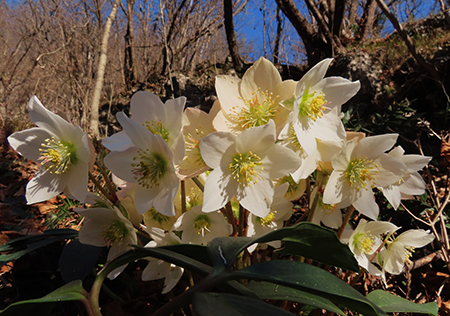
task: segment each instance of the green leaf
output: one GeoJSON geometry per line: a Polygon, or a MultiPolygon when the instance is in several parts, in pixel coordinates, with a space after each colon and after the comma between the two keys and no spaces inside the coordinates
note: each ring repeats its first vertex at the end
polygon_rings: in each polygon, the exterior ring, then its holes
{"type": "Polygon", "coordinates": [[[11,304],[4,310],[0,311],[0,315],[5,316],[30,315],[48,315],[54,302],[66,301],[82,301],[87,300],[88,293],[84,290],[81,280],[75,280],[63,286],[43,297],[39,299],[27,300],[11,304]]]}
{"type": "Polygon", "coordinates": [[[225,293],[204,293],[198,292],[193,295],[193,306],[194,314],[200,316],[253,316],[251,315],[260,316],[292,316],[293,314],[286,311],[275,306],[256,299],[225,293]]]}
{"type": "Polygon", "coordinates": [[[311,223],[303,222],[294,226],[280,229],[271,232],[259,238],[237,237],[219,237],[214,239],[208,243],[207,247],[215,266],[218,272],[230,267],[242,251],[254,243],[264,243],[276,240],[281,240],[286,241],[285,248],[280,252],[303,256],[320,262],[348,269],[354,271],[359,271],[359,267],[357,262],[347,245],[341,243],[333,231],[311,223]]]}
{"type": "Polygon", "coordinates": [[[157,248],[166,249],[186,256],[203,263],[212,267],[213,266],[213,262],[210,257],[208,253],[207,247],[202,245],[188,244],[177,244],[179,245],[162,246],[157,248]]]}
{"type": "Polygon", "coordinates": [[[367,298],[387,313],[418,313],[427,314],[431,315],[438,316],[438,306],[436,302],[432,302],[423,304],[418,304],[397,296],[388,292],[381,290],[375,290],[368,294],[367,298]]]}
{"type": "Polygon", "coordinates": [[[0,246],[0,252],[5,252],[16,251],[9,254],[0,255],[0,265],[4,264],[17,259],[26,254],[39,248],[47,245],[54,242],[62,240],[74,238],[78,236],[78,231],[70,229],[59,229],[55,230],[46,230],[43,234],[39,235],[27,236],[17,238],[10,241],[0,246]]]}
{"type": "Polygon", "coordinates": [[[276,284],[265,282],[258,282],[252,281],[248,284],[248,288],[254,293],[261,299],[276,300],[286,300],[302,304],[312,306],[313,308],[317,308],[324,309],[344,316],[347,315],[334,304],[329,300],[323,297],[304,291],[276,284]]]}
{"type": "Polygon", "coordinates": [[[256,242],[259,238],[241,237],[217,237],[212,240],[207,244],[207,248],[213,262],[214,263],[215,273],[219,273],[232,266],[237,256],[245,249],[256,242]]]}
{"type": "Polygon", "coordinates": [[[259,263],[245,268],[244,269],[231,272],[229,276],[230,279],[250,279],[270,282],[301,290],[324,297],[332,301],[343,305],[367,316],[374,315],[386,315],[382,310],[345,282],[328,272],[317,267],[308,264],[295,261],[287,261],[276,260],[259,263]]]}
{"type": "Polygon", "coordinates": [[[62,277],[65,282],[69,282],[75,280],[84,280],[86,276],[90,273],[97,262],[103,247],[98,247],[80,243],[79,239],[75,239],[65,245],[60,257],[58,266],[61,272],[62,277]]]}
{"type": "Polygon", "coordinates": [[[359,272],[359,266],[353,254],[347,245],[341,243],[334,232],[332,231],[313,224],[309,224],[296,231],[296,235],[283,238],[284,243],[282,250],[276,251],[284,254],[297,255],[305,257],[325,264],[343,268],[357,272],[359,272]]]}

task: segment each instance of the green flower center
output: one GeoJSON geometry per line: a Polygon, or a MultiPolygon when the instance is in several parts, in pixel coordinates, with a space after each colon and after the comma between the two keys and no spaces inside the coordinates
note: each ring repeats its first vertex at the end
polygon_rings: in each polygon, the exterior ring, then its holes
{"type": "Polygon", "coordinates": [[[309,90],[306,90],[303,94],[299,106],[299,115],[298,113],[299,118],[304,117],[308,117],[314,121],[323,116],[323,113],[326,108],[327,101],[325,100],[325,96],[323,92],[315,92],[309,93],[309,90]]]}
{"type": "Polygon", "coordinates": [[[156,210],[153,206],[152,208],[148,210],[146,215],[143,215],[149,217],[160,224],[168,223],[171,219],[171,217],[160,213],[161,212],[156,211],[156,210]]]}
{"type": "Polygon", "coordinates": [[[194,227],[197,232],[200,236],[201,233],[202,237],[203,237],[210,232],[211,220],[208,215],[203,214],[197,216],[194,221],[194,227]]]}
{"type": "Polygon", "coordinates": [[[256,221],[262,225],[263,226],[269,228],[273,225],[272,224],[276,217],[276,215],[275,217],[276,211],[272,211],[274,212],[270,212],[267,216],[263,218],[259,217],[256,217],[256,221]]]}
{"type": "Polygon", "coordinates": [[[364,233],[359,233],[354,236],[353,241],[353,246],[363,252],[367,254],[371,254],[372,252],[372,246],[373,248],[375,238],[373,236],[370,232],[371,231],[368,231],[364,233]]]}
{"type": "Polygon", "coordinates": [[[138,149],[138,156],[133,158],[132,169],[133,174],[139,185],[145,188],[151,188],[155,186],[159,186],[160,180],[164,177],[167,172],[168,168],[168,162],[166,158],[161,154],[156,152],[150,152],[147,148],[147,150],[138,149]]]}
{"type": "Polygon", "coordinates": [[[144,125],[151,133],[156,134],[161,136],[166,143],[168,143],[170,139],[170,136],[168,131],[163,123],[159,120],[157,121],[151,121],[153,122],[146,121],[144,125]]]}
{"type": "Polygon", "coordinates": [[[111,245],[115,243],[121,243],[129,234],[130,233],[126,225],[123,221],[119,220],[114,220],[112,223],[104,227],[102,234],[103,238],[108,241],[111,245]]]}
{"type": "Polygon", "coordinates": [[[355,158],[349,163],[345,173],[345,177],[349,182],[350,186],[354,187],[359,190],[360,188],[367,189],[368,183],[372,188],[374,185],[374,181],[378,174],[379,174],[378,167],[373,161],[366,158],[355,158]]]}
{"type": "Polygon", "coordinates": [[[39,149],[40,154],[39,160],[46,170],[56,174],[62,174],[66,172],[70,166],[76,164],[78,160],[77,155],[77,150],[75,146],[70,142],[61,141],[56,139],[55,137],[51,137],[46,139],[44,143],[40,144],[42,148],[39,149]]]}
{"type": "Polygon", "coordinates": [[[288,190],[287,188],[287,193],[291,193],[291,194],[298,190],[300,185],[294,181],[294,180],[291,175],[287,175],[289,176],[284,176],[284,177],[280,179],[280,184],[288,183],[289,185],[288,190]]]}
{"type": "Polygon", "coordinates": [[[228,168],[231,172],[234,179],[244,186],[249,186],[255,183],[261,178],[257,175],[263,171],[263,163],[259,156],[250,151],[244,154],[238,153],[234,156],[231,163],[228,168]]]}
{"type": "MultiPolygon", "coordinates": [[[[275,103],[275,99],[279,96],[274,96],[272,92],[265,91],[260,93],[261,103],[258,99],[255,91],[253,94],[253,98],[249,100],[244,100],[246,107],[240,108],[233,107],[229,115],[230,121],[234,123],[235,127],[238,129],[247,129],[255,127],[264,125],[268,123],[270,119],[274,119],[279,111],[279,105],[275,103]]],[[[260,88],[256,91],[259,92],[260,88]]]]}

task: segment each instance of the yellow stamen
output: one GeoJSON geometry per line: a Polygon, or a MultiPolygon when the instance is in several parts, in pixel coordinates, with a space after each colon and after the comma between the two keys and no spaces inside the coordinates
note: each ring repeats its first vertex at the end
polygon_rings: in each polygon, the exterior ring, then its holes
{"type": "Polygon", "coordinates": [[[355,158],[349,163],[345,173],[345,178],[349,181],[350,186],[354,187],[358,190],[362,188],[366,190],[368,185],[373,188],[375,184],[374,183],[374,179],[378,178],[379,170],[378,166],[371,160],[364,158],[355,158]]]}
{"type": "Polygon", "coordinates": [[[75,146],[71,142],[67,142],[59,140],[54,137],[46,139],[44,143],[40,144],[42,148],[39,149],[40,154],[39,161],[41,162],[45,169],[52,173],[59,174],[63,174],[68,170],[70,166],[77,163],[77,152],[75,146]]]}
{"type": "Polygon", "coordinates": [[[157,121],[153,121],[151,122],[147,121],[143,124],[151,133],[159,135],[163,138],[166,143],[168,143],[170,139],[170,135],[167,129],[163,123],[159,120],[157,121]]]}
{"type": "Polygon", "coordinates": [[[148,189],[159,185],[160,180],[164,177],[168,169],[168,162],[166,158],[161,154],[156,152],[150,152],[150,150],[146,150],[138,149],[138,156],[133,158],[134,163],[131,164],[133,173],[136,180],[137,180],[138,184],[148,189]]]}
{"type": "Polygon", "coordinates": [[[268,123],[270,119],[274,119],[280,110],[280,106],[274,101],[279,97],[272,94],[274,93],[267,91],[261,93],[259,87],[258,90],[254,92],[252,98],[248,100],[244,100],[246,107],[233,107],[228,115],[234,129],[239,130],[251,128],[264,125],[268,123]]]}
{"type": "Polygon", "coordinates": [[[263,163],[259,156],[250,151],[244,154],[238,153],[234,156],[231,163],[228,168],[232,173],[233,178],[241,184],[245,186],[249,186],[256,183],[261,177],[257,175],[263,171],[263,163]]]}

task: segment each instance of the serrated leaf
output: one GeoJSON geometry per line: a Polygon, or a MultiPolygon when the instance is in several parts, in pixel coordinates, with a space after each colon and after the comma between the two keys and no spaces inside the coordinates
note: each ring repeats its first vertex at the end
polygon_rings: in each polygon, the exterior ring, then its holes
{"type": "Polygon", "coordinates": [[[366,297],[371,301],[377,305],[384,311],[387,313],[418,313],[427,314],[431,315],[438,316],[438,312],[439,308],[436,302],[432,302],[423,304],[418,304],[397,296],[388,292],[381,290],[375,290],[368,294],[366,297]]]}
{"type": "Polygon", "coordinates": [[[277,307],[259,300],[226,293],[204,293],[198,292],[193,295],[193,308],[195,315],[202,316],[253,316],[292,316],[293,314],[277,307]]]}
{"type": "Polygon", "coordinates": [[[28,300],[15,303],[11,304],[4,310],[0,311],[0,315],[5,316],[30,315],[36,315],[42,309],[42,315],[48,314],[46,313],[50,311],[52,304],[56,302],[69,301],[80,301],[87,300],[88,293],[84,290],[81,280],[75,280],[63,286],[43,297],[39,299],[28,300]],[[51,306],[42,306],[43,305],[49,305],[51,306]]]}
{"type": "Polygon", "coordinates": [[[270,282],[305,291],[318,295],[345,306],[367,316],[376,315],[386,315],[382,310],[345,282],[328,272],[317,267],[307,264],[295,261],[288,261],[274,260],[256,264],[230,273],[229,278],[234,279],[249,279],[270,282]]]}
{"type": "Polygon", "coordinates": [[[329,300],[323,297],[307,292],[277,284],[266,282],[257,282],[253,281],[248,284],[248,288],[254,293],[261,299],[278,300],[286,300],[302,304],[312,306],[313,308],[317,308],[324,309],[344,316],[347,315],[334,304],[329,300]]]}

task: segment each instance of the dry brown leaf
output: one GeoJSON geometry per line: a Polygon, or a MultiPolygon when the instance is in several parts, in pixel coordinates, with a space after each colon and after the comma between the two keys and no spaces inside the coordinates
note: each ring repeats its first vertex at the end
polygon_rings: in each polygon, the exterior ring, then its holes
{"type": "Polygon", "coordinates": [[[443,156],[445,161],[448,163],[446,164],[450,164],[450,143],[449,143],[443,139],[442,138],[441,149],[441,156],[443,156]]]}

